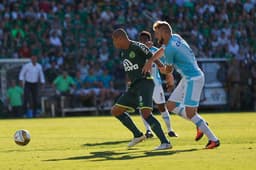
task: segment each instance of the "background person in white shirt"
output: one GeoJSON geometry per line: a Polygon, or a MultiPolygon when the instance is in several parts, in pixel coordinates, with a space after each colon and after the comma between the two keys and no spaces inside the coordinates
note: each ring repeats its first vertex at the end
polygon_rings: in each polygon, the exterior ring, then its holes
{"type": "Polygon", "coordinates": [[[45,79],[42,67],[38,62],[37,64],[37,56],[31,56],[31,62],[28,63],[23,66],[21,70],[19,75],[19,79],[24,87],[24,100],[23,105],[25,113],[26,112],[28,108],[28,103],[31,102],[29,106],[32,108],[33,117],[37,116],[36,115],[37,106],[37,102],[39,87],[39,83],[45,84],[45,79]],[[31,101],[30,99],[31,96],[31,101]]]}

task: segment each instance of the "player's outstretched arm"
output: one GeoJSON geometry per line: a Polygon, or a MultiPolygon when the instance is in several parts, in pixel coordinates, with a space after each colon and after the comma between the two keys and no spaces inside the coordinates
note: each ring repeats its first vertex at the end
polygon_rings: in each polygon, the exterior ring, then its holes
{"type": "Polygon", "coordinates": [[[152,63],[163,56],[164,54],[164,50],[161,46],[161,48],[158,48],[160,49],[156,51],[153,55],[145,64],[142,69],[142,73],[145,74],[148,72],[150,72],[150,71],[152,67],[152,63]]]}
{"type": "Polygon", "coordinates": [[[168,73],[167,75],[166,73],[166,87],[168,92],[171,92],[175,85],[174,82],[175,84],[173,74],[172,73],[168,73]]]}

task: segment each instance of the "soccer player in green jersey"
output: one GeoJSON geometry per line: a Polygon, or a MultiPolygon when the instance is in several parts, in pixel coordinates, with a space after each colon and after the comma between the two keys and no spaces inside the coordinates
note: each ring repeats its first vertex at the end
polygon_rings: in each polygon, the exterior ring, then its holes
{"type": "MultiPolygon", "coordinates": [[[[124,29],[119,28],[113,32],[112,37],[114,45],[117,49],[121,49],[121,58],[123,62],[124,69],[128,77],[131,82],[129,89],[121,96],[111,110],[111,113],[118,119],[132,132],[134,137],[127,147],[131,147],[142,141],[146,138],[144,134],[138,129],[130,117],[128,112],[134,112],[135,108],[139,107],[141,111],[143,117],[151,127],[153,131],[160,140],[161,142],[160,146],[159,146],[154,149],[159,150],[173,148],[169,141],[164,134],[160,124],[156,118],[152,114],[152,97],[154,86],[153,78],[150,73],[142,74],[142,69],[147,59],[153,55],[147,47],[143,44],[129,39],[124,29]]],[[[159,59],[157,63],[159,64],[159,59]]]]}

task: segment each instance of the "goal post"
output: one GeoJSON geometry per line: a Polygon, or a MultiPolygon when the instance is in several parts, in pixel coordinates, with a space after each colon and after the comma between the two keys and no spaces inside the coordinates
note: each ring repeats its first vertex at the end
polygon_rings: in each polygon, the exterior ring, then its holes
{"type": "Polygon", "coordinates": [[[7,85],[8,81],[14,78],[17,79],[18,79],[18,70],[14,70],[18,68],[19,68],[24,64],[29,62],[31,60],[29,59],[17,59],[4,58],[0,59],[0,101],[1,99],[4,104],[6,100],[7,85]]]}

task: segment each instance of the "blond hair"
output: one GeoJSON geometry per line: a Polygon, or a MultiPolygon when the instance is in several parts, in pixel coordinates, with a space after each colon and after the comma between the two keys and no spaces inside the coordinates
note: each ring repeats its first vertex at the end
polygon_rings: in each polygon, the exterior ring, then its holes
{"type": "Polygon", "coordinates": [[[158,29],[162,30],[168,33],[171,33],[172,35],[172,29],[169,23],[165,21],[161,21],[160,20],[156,21],[153,25],[153,31],[157,30],[158,29]]]}

